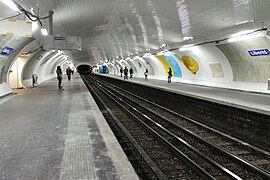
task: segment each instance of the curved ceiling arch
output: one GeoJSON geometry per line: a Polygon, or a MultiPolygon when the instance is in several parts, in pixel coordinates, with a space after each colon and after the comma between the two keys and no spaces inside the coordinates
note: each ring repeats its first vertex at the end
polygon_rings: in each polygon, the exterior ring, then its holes
{"type": "MultiPolygon", "coordinates": [[[[88,61],[92,64],[96,64],[101,60],[110,60],[120,58],[126,58],[129,54],[144,53],[148,50],[156,51],[162,49],[162,47],[176,48],[185,44],[195,43],[223,38],[228,36],[241,30],[261,28],[264,21],[264,27],[268,27],[270,19],[270,1],[266,0],[262,0],[254,2],[253,0],[202,0],[198,1],[182,0],[161,1],[155,0],[112,0],[108,1],[102,0],[45,0],[47,1],[25,0],[20,1],[14,0],[26,9],[43,17],[48,15],[49,10],[54,11],[53,20],[54,18],[53,27],[54,34],[63,34],[77,36],[81,36],[82,40],[82,51],[72,52],[73,56],[74,64],[88,61]]],[[[0,17],[7,17],[17,14],[0,3],[0,17]]],[[[42,20],[44,27],[49,29],[47,20],[42,20]]],[[[34,37],[39,39],[39,33],[34,37]]]]}

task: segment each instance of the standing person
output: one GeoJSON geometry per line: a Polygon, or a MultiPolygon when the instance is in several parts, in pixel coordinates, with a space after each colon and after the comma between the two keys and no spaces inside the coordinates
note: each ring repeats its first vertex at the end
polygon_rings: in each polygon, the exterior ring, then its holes
{"type": "Polygon", "coordinates": [[[71,73],[73,76],[74,72],[74,68],[71,69],[71,73]]]}
{"type": "Polygon", "coordinates": [[[128,79],[128,70],[126,66],[124,69],[124,80],[127,79],[128,79]]]}
{"type": "Polygon", "coordinates": [[[130,71],[130,78],[132,78],[133,74],[133,69],[131,67],[129,73],[130,71]]]}
{"type": "Polygon", "coordinates": [[[172,72],[171,68],[169,68],[168,75],[168,83],[171,83],[172,72]]]}
{"type": "Polygon", "coordinates": [[[58,88],[61,89],[62,89],[61,83],[62,81],[62,71],[60,66],[57,66],[56,75],[57,73],[58,84],[58,88]]]}
{"type": "Polygon", "coordinates": [[[145,77],[145,80],[148,80],[148,69],[146,69],[144,73],[145,77]]]}
{"type": "Polygon", "coordinates": [[[121,66],[120,71],[121,76],[122,78],[123,69],[121,66]]]}
{"type": "Polygon", "coordinates": [[[66,75],[68,76],[68,80],[69,82],[71,78],[71,74],[72,72],[69,66],[66,71],[66,75]]]}

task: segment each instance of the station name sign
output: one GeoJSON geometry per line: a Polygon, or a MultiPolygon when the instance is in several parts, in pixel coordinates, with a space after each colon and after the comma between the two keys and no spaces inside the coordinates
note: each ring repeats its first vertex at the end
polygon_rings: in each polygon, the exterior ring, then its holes
{"type": "Polygon", "coordinates": [[[270,55],[270,53],[269,49],[261,49],[259,50],[254,50],[248,51],[250,55],[251,56],[261,56],[270,55]]]}
{"type": "Polygon", "coordinates": [[[1,52],[0,54],[4,55],[8,55],[7,56],[15,49],[8,47],[4,47],[1,52]]]}

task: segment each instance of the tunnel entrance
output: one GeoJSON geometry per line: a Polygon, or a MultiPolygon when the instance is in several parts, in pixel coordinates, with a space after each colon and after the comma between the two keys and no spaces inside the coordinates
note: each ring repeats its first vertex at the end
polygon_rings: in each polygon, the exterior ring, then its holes
{"type": "Polygon", "coordinates": [[[81,74],[88,74],[92,72],[92,67],[89,65],[81,65],[77,67],[77,72],[81,74]]]}

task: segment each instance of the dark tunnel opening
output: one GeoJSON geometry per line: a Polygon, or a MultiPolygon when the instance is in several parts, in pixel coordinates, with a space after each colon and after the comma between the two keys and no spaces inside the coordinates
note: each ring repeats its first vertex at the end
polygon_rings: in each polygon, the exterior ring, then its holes
{"type": "Polygon", "coordinates": [[[92,67],[88,65],[79,65],[77,68],[77,72],[81,74],[88,74],[92,72],[92,67]]]}

